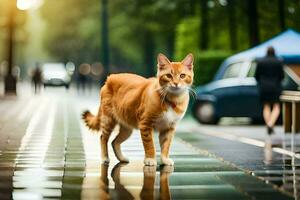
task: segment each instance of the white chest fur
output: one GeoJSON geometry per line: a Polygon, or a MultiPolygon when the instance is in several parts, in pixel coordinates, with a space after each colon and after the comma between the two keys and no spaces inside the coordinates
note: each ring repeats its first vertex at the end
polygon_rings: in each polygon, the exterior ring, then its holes
{"type": "Polygon", "coordinates": [[[173,108],[169,106],[167,110],[168,111],[163,112],[160,118],[158,118],[157,123],[156,121],[155,128],[158,130],[163,130],[168,128],[173,127],[182,119],[185,113],[186,112],[184,112],[180,114],[176,113],[173,109],[173,108]]]}

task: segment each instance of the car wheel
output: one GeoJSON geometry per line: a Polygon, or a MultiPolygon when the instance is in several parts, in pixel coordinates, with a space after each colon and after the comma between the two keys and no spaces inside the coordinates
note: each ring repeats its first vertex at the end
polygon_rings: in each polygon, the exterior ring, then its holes
{"type": "Polygon", "coordinates": [[[215,116],[215,108],[213,104],[214,103],[208,102],[197,102],[194,107],[193,112],[195,117],[200,123],[207,124],[217,124],[219,120],[219,118],[215,116]]]}
{"type": "Polygon", "coordinates": [[[64,86],[66,87],[64,88],[69,89],[69,85],[68,84],[64,86]]]}

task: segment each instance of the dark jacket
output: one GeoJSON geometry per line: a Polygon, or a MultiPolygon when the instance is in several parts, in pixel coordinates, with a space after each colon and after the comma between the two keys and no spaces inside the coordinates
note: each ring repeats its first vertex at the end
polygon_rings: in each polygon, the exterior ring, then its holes
{"type": "Polygon", "coordinates": [[[33,73],[32,80],[34,83],[38,83],[38,84],[42,82],[42,71],[38,68],[36,68],[33,73]]]}
{"type": "Polygon", "coordinates": [[[258,87],[260,93],[261,99],[264,102],[270,102],[270,103],[279,101],[279,97],[282,91],[282,88],[281,83],[284,77],[283,66],[283,65],[282,61],[275,57],[271,56],[266,57],[255,60],[257,61],[257,66],[256,70],[255,77],[257,81],[258,87]]]}

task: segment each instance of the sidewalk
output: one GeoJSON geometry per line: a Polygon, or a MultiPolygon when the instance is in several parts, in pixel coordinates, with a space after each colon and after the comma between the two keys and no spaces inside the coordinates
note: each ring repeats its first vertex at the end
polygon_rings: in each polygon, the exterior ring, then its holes
{"type": "MultiPolygon", "coordinates": [[[[93,110],[97,108],[97,102],[94,98],[76,96],[76,94],[62,90],[57,91],[51,90],[40,96],[0,100],[0,110],[2,114],[0,118],[0,135],[1,139],[0,148],[0,199],[38,199],[45,198],[70,199],[194,199],[292,199],[280,192],[271,185],[245,173],[232,165],[214,157],[204,151],[200,150],[176,137],[171,149],[171,157],[175,162],[175,167],[144,167],[143,162],[144,154],[140,137],[138,131],[135,131],[129,140],[121,147],[130,160],[130,164],[118,164],[110,148],[111,162],[109,166],[101,165],[100,155],[99,136],[87,130],[80,119],[80,113],[87,107],[93,110]]],[[[156,134],[156,146],[159,151],[158,142],[156,134]]]]}
{"type": "MultiPolygon", "coordinates": [[[[271,149],[265,148],[264,143],[265,132],[264,126],[259,127],[255,126],[238,126],[234,128],[218,126],[203,126],[194,121],[186,120],[181,123],[177,136],[194,146],[202,149],[232,164],[238,168],[265,181],[267,183],[275,184],[277,188],[292,195],[296,200],[299,196],[299,170],[300,160],[294,156],[288,155],[291,153],[290,148],[290,135],[285,136],[285,147],[280,146],[276,146],[271,149]],[[183,129],[182,127],[189,127],[183,129]]],[[[283,138],[283,134],[278,131],[274,138],[283,138]]],[[[299,138],[297,135],[295,144],[299,144],[299,138]]],[[[299,145],[296,145],[298,150],[299,145]]]]}

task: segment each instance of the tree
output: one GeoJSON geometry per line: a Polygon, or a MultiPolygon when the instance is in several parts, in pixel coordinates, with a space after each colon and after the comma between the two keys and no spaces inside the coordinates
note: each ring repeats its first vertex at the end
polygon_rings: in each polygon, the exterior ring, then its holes
{"type": "Polygon", "coordinates": [[[128,20],[126,25],[131,27],[131,38],[133,35],[136,42],[137,40],[143,54],[142,65],[147,70],[143,73],[148,76],[152,76],[155,75],[155,53],[158,51],[162,52],[166,54],[172,58],[174,54],[174,50],[175,34],[176,27],[182,16],[186,14],[186,9],[190,9],[190,7],[185,8],[186,1],[181,0],[176,2],[167,0],[132,0],[130,4],[123,1],[118,0],[113,2],[114,5],[116,5],[112,14],[118,16],[120,12],[124,13],[123,20],[125,16],[128,20]],[[126,14],[122,11],[125,9],[126,10],[126,14]]]}
{"type": "Polygon", "coordinates": [[[155,47],[153,35],[152,31],[146,30],[144,36],[144,56],[145,66],[147,70],[146,72],[146,76],[150,77],[155,75],[155,61],[154,63],[155,57],[155,47]]]}
{"type": "Polygon", "coordinates": [[[278,0],[278,4],[279,18],[279,24],[282,32],[283,31],[286,29],[285,20],[285,1],[283,0],[278,0]]]}
{"type": "MultiPolygon", "coordinates": [[[[101,26],[101,0],[67,0],[61,1],[45,0],[42,11],[47,27],[44,35],[46,48],[54,60],[63,61],[71,60],[78,64],[85,62],[103,61],[103,53],[109,52],[110,72],[132,72],[147,76],[155,75],[155,65],[157,52],[161,52],[173,59],[176,50],[176,59],[182,59],[182,55],[190,51],[196,53],[206,51],[217,51],[243,50],[259,43],[259,39],[266,40],[279,32],[279,26],[273,26],[274,23],[278,24],[278,4],[265,0],[249,0],[245,1],[239,0],[178,0],[174,1],[166,0],[117,0],[109,1],[107,10],[109,14],[108,33],[108,39],[100,39],[105,35],[101,26]],[[100,49],[101,45],[109,40],[110,51],[100,49]],[[258,15],[260,20],[258,24],[258,15]]],[[[297,1],[291,1],[277,0],[283,2],[286,9],[284,20],[285,26],[300,30],[298,21],[300,10],[297,1]]]]}
{"type": "Polygon", "coordinates": [[[45,20],[47,25],[44,37],[44,41],[45,47],[53,58],[58,61],[63,62],[73,61],[77,64],[81,64],[83,62],[87,62],[89,63],[100,60],[100,26],[99,20],[100,6],[98,0],[91,0],[87,3],[81,0],[69,0],[59,1],[45,0],[44,4],[41,9],[42,16],[45,20]]]}
{"type": "Polygon", "coordinates": [[[236,20],[235,3],[236,3],[235,0],[228,0],[227,11],[228,9],[228,26],[230,41],[230,47],[233,51],[237,50],[237,31],[236,20]]]}
{"type": "Polygon", "coordinates": [[[200,35],[200,49],[204,50],[208,49],[209,39],[209,14],[207,4],[207,0],[201,0],[200,2],[201,16],[200,35]]]}
{"type": "Polygon", "coordinates": [[[248,0],[248,20],[249,36],[250,46],[256,46],[258,43],[259,45],[259,34],[258,19],[257,4],[257,0],[248,0]]]}
{"type": "MultiPolygon", "coordinates": [[[[102,29],[102,39],[101,44],[102,42],[101,55],[102,55],[101,58],[104,68],[104,76],[105,78],[107,74],[109,74],[110,57],[109,38],[108,18],[108,0],[101,0],[101,5],[102,9],[101,11],[102,17],[101,21],[102,29]]],[[[104,84],[104,79],[103,82],[104,84]]]]}

